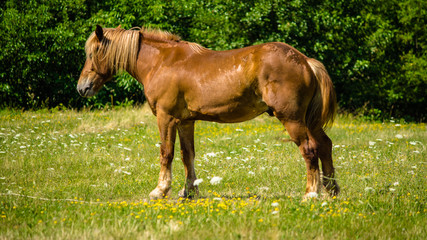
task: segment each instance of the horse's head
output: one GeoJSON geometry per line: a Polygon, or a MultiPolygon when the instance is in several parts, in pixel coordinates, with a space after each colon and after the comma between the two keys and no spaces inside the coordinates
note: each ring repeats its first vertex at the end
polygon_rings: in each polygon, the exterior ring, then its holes
{"type": "Polygon", "coordinates": [[[105,56],[106,48],[108,47],[110,40],[105,37],[103,28],[97,25],[95,32],[91,34],[86,43],[85,47],[86,55],[87,55],[85,64],[82,71],[77,85],[77,89],[80,95],[84,97],[91,97],[95,95],[102,87],[105,83],[111,80],[114,74],[114,70],[109,65],[105,56]]]}

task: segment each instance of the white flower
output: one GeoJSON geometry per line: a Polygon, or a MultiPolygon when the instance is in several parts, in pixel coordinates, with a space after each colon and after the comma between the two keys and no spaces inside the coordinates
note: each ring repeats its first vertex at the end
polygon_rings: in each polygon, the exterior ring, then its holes
{"type": "Polygon", "coordinates": [[[326,201],[322,203],[321,206],[323,207],[327,205],[328,203],[326,201]]]}
{"type": "Polygon", "coordinates": [[[272,214],[274,215],[279,213],[279,211],[273,211],[272,214]]]}
{"type": "Polygon", "coordinates": [[[391,188],[388,189],[392,192],[393,192],[397,189],[391,188]]]}
{"type": "Polygon", "coordinates": [[[248,174],[250,175],[254,175],[256,174],[252,171],[249,171],[248,174]]]}
{"type": "Polygon", "coordinates": [[[373,192],[376,190],[374,188],[370,187],[366,187],[365,190],[367,192],[373,192]]]}
{"type": "Polygon", "coordinates": [[[373,141],[369,141],[369,145],[372,146],[373,146],[377,143],[373,141]]]}
{"type": "Polygon", "coordinates": [[[241,129],[238,129],[238,128],[234,130],[242,132],[245,130],[241,129]]]}
{"type": "Polygon", "coordinates": [[[203,179],[196,179],[193,184],[194,186],[198,186],[199,184],[203,182],[203,179]]]}
{"type": "Polygon", "coordinates": [[[398,186],[399,184],[399,182],[395,182],[394,181],[393,186],[398,186]]]}
{"type": "Polygon", "coordinates": [[[412,145],[416,145],[418,143],[414,141],[412,141],[408,142],[412,145]]]}
{"type": "Polygon", "coordinates": [[[397,138],[400,139],[404,138],[403,137],[403,135],[399,134],[398,134],[394,136],[397,138]]]}
{"type": "Polygon", "coordinates": [[[279,205],[279,203],[278,202],[274,202],[270,205],[273,207],[278,207],[279,205]]]}
{"type": "Polygon", "coordinates": [[[317,198],[318,196],[319,195],[315,192],[310,192],[305,196],[308,198],[317,198]]]}
{"type": "Polygon", "coordinates": [[[221,177],[214,176],[210,181],[210,182],[212,185],[216,185],[220,183],[222,179],[221,177]]]}
{"type": "Polygon", "coordinates": [[[218,154],[213,152],[212,152],[210,153],[206,153],[205,156],[210,157],[214,157],[218,154]]]}

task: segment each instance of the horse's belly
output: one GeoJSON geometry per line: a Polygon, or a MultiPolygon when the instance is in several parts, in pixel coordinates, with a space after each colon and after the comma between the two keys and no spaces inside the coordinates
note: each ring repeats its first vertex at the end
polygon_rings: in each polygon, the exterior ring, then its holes
{"type": "Polygon", "coordinates": [[[249,120],[254,118],[267,111],[268,107],[262,100],[254,99],[242,99],[239,101],[231,101],[227,103],[223,103],[211,104],[199,106],[195,109],[191,109],[189,106],[189,110],[192,114],[195,120],[203,120],[220,122],[225,123],[230,123],[241,122],[249,120]]]}

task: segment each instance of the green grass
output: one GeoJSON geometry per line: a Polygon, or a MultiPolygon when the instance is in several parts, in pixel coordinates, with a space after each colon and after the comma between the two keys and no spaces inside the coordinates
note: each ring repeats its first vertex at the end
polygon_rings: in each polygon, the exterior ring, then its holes
{"type": "Polygon", "coordinates": [[[302,201],[305,187],[305,164],[295,145],[281,140],[288,137],[278,121],[265,115],[251,121],[239,124],[223,124],[200,122],[196,123],[196,172],[203,181],[200,185],[200,197],[193,200],[178,199],[178,192],[184,185],[184,172],[179,153],[179,142],[177,142],[173,172],[174,176],[171,200],[147,201],[148,195],[157,183],[159,168],[158,134],[155,117],[144,107],[87,112],[61,111],[55,113],[7,111],[0,112],[0,239],[50,238],[55,239],[101,238],[150,239],[305,239],[426,239],[426,147],[427,133],[425,124],[410,124],[393,122],[377,123],[341,116],[328,132],[334,143],[333,151],[338,180],[341,187],[341,195],[333,199],[324,194],[315,200],[302,201]],[[215,176],[223,178],[220,184],[212,185],[209,180],[215,176]]]}

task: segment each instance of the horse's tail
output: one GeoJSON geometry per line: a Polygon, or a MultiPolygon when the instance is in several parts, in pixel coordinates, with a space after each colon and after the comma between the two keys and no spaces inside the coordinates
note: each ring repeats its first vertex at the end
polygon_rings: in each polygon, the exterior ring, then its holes
{"type": "Polygon", "coordinates": [[[309,105],[306,115],[306,123],[309,128],[314,129],[321,127],[322,128],[326,128],[333,123],[337,107],[336,99],[336,95],[334,89],[333,84],[326,70],[324,65],[319,61],[315,59],[311,58],[307,58],[307,62],[311,68],[314,73],[316,79],[318,83],[315,94],[309,105]]]}

